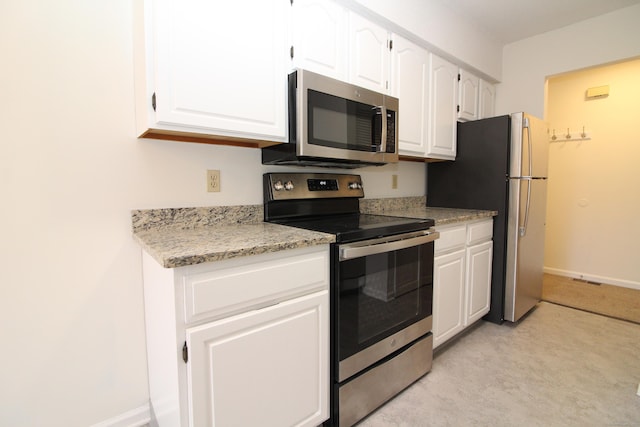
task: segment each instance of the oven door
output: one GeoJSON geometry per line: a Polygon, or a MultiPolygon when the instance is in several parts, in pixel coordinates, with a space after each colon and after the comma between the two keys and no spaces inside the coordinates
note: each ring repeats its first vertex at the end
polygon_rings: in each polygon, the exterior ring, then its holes
{"type": "Polygon", "coordinates": [[[434,242],[440,235],[434,230],[424,231],[353,243],[336,245],[339,259],[336,275],[337,298],[334,300],[337,330],[336,349],[339,362],[338,381],[341,382],[431,331],[434,242]]]}

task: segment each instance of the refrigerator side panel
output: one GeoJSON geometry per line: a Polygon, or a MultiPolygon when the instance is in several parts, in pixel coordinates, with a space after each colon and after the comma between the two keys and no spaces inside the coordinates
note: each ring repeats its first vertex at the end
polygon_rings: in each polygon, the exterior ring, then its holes
{"type": "Polygon", "coordinates": [[[507,276],[505,292],[505,320],[516,322],[540,301],[542,293],[545,219],[546,211],[546,189],[547,183],[545,179],[512,179],[510,183],[510,196],[513,203],[510,210],[508,225],[507,276]],[[525,223],[525,215],[528,191],[531,191],[528,216],[525,223]]]}
{"type": "Polygon", "coordinates": [[[459,123],[457,131],[458,143],[456,161],[429,163],[427,167],[427,206],[434,206],[458,208],[495,210],[499,213],[494,219],[493,237],[494,245],[492,267],[491,300],[490,311],[483,319],[497,324],[503,321],[505,263],[506,255],[506,227],[508,211],[507,199],[508,187],[507,177],[509,172],[510,116],[506,115],[481,120],[459,123]]]}
{"type": "Polygon", "coordinates": [[[521,191],[523,186],[522,181],[513,177],[522,177],[522,129],[524,117],[524,113],[512,113],[511,118],[510,159],[509,165],[508,206],[508,214],[506,230],[507,239],[506,244],[506,260],[504,292],[504,319],[510,321],[514,321],[514,310],[516,299],[517,267],[517,263],[519,244],[519,239],[518,232],[521,212],[525,207],[520,203],[521,197],[521,191]]]}

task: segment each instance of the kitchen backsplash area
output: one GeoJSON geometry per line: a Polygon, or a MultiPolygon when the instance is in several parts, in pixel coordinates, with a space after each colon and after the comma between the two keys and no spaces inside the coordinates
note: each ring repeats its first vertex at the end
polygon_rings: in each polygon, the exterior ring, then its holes
{"type": "Polygon", "coordinates": [[[412,197],[386,198],[370,199],[360,199],[360,211],[363,213],[380,213],[388,211],[409,210],[409,209],[422,208],[426,206],[426,196],[414,196],[412,197]]]}

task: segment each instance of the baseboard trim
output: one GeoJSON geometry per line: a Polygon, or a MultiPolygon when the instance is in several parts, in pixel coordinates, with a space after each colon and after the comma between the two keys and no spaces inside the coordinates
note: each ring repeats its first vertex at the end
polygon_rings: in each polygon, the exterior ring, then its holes
{"type": "Polygon", "coordinates": [[[567,277],[581,279],[600,283],[604,284],[618,286],[638,290],[640,290],[640,282],[636,282],[608,277],[600,276],[577,272],[553,268],[548,267],[544,267],[544,272],[550,274],[567,277]]]}
{"type": "Polygon", "coordinates": [[[131,410],[112,418],[93,425],[90,427],[139,427],[146,426],[149,424],[151,417],[149,403],[138,408],[131,410]]]}

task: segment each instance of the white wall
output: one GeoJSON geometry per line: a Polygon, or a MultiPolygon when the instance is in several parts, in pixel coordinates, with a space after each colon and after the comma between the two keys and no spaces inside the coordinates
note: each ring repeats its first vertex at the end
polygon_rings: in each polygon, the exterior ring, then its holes
{"type": "Polygon", "coordinates": [[[496,114],[505,114],[517,111],[525,111],[540,117],[544,117],[545,87],[546,77],[570,71],[581,69],[634,57],[640,55],[640,4],[613,12],[553,31],[512,43],[504,47],[502,79],[496,90],[496,114]]]}
{"type": "MultiPolygon", "coordinates": [[[[130,0],[91,1],[79,0],[7,0],[0,2],[1,99],[0,114],[0,341],[4,344],[0,370],[0,426],[85,426],[109,420],[133,410],[130,421],[143,416],[148,399],[140,249],[131,236],[130,209],[249,204],[262,204],[261,173],[282,168],[261,166],[260,150],[136,139],[134,127],[132,37],[132,11],[130,0]],[[206,193],[206,169],[221,169],[221,193],[206,193]]],[[[423,163],[405,163],[361,170],[368,198],[424,195],[425,175],[423,163]],[[400,188],[392,191],[389,173],[398,174],[400,188]]]]}
{"type": "Polygon", "coordinates": [[[640,177],[638,166],[640,151],[637,125],[640,108],[640,59],[579,71],[550,78],[548,82],[547,118],[550,127],[557,137],[567,134],[567,128],[576,135],[584,128],[591,135],[591,140],[554,142],[550,144],[547,222],[545,246],[545,269],[551,273],[640,289],[640,223],[636,220],[640,209],[640,177]],[[608,85],[611,93],[606,98],[585,100],[586,88],[608,85]]]}
{"type": "MultiPolygon", "coordinates": [[[[497,86],[496,111],[499,115],[515,111],[525,111],[549,120],[545,107],[546,85],[547,77],[619,61],[640,56],[640,5],[636,5],[505,46],[503,60],[503,82],[497,86]]],[[[560,262],[560,249],[551,246],[545,261],[546,271],[574,273],[595,279],[605,277],[619,284],[632,286],[638,280],[638,269],[629,270],[629,262],[637,263],[637,250],[629,254],[629,244],[618,245],[619,237],[609,236],[605,233],[593,233],[593,227],[606,228],[615,222],[615,234],[619,236],[621,229],[628,229],[627,238],[633,238],[638,229],[637,221],[629,219],[629,212],[619,215],[616,209],[637,209],[628,201],[622,204],[609,206],[608,210],[602,205],[599,210],[604,216],[597,218],[590,216],[592,223],[584,221],[584,210],[577,212],[574,208],[563,214],[567,216],[578,215],[581,225],[577,230],[574,223],[573,234],[563,236],[572,239],[562,251],[565,255],[564,261],[560,262]],[[589,265],[572,262],[585,257],[587,242],[582,238],[587,235],[592,237],[587,244],[607,249],[608,260],[619,259],[609,264],[606,270],[600,262],[589,265]],[[576,254],[571,263],[567,254],[574,250],[576,254]],[[620,270],[621,262],[625,267],[620,270]]],[[[553,146],[551,152],[548,212],[555,212],[550,215],[551,226],[557,227],[558,212],[552,204],[557,203],[558,193],[564,191],[565,182],[554,183],[552,175],[563,168],[575,167],[578,157],[574,157],[571,164],[559,163],[560,146],[553,146]]],[[[616,174],[621,165],[607,157],[596,158],[591,157],[579,166],[592,180],[603,174],[616,174]]],[[[613,202],[615,198],[607,197],[597,199],[589,195],[591,210],[595,214],[594,206],[613,202]]],[[[606,144],[610,138],[615,138],[619,135],[594,132],[597,137],[593,144],[606,144]]],[[[620,199],[628,198],[627,192],[633,192],[633,187],[609,189],[620,199]]],[[[628,149],[633,142],[635,132],[632,128],[623,135],[628,149]]],[[[585,195],[574,188],[575,193],[566,194],[574,203],[585,195]]],[[[635,151],[625,151],[625,155],[634,156],[635,151]]],[[[593,250],[593,256],[603,253],[598,250],[593,250]]],[[[569,221],[574,218],[566,218],[562,221],[569,221]]],[[[623,173],[631,173],[627,168],[623,173]]],[[[555,244],[552,237],[550,245],[555,244]]]]}

